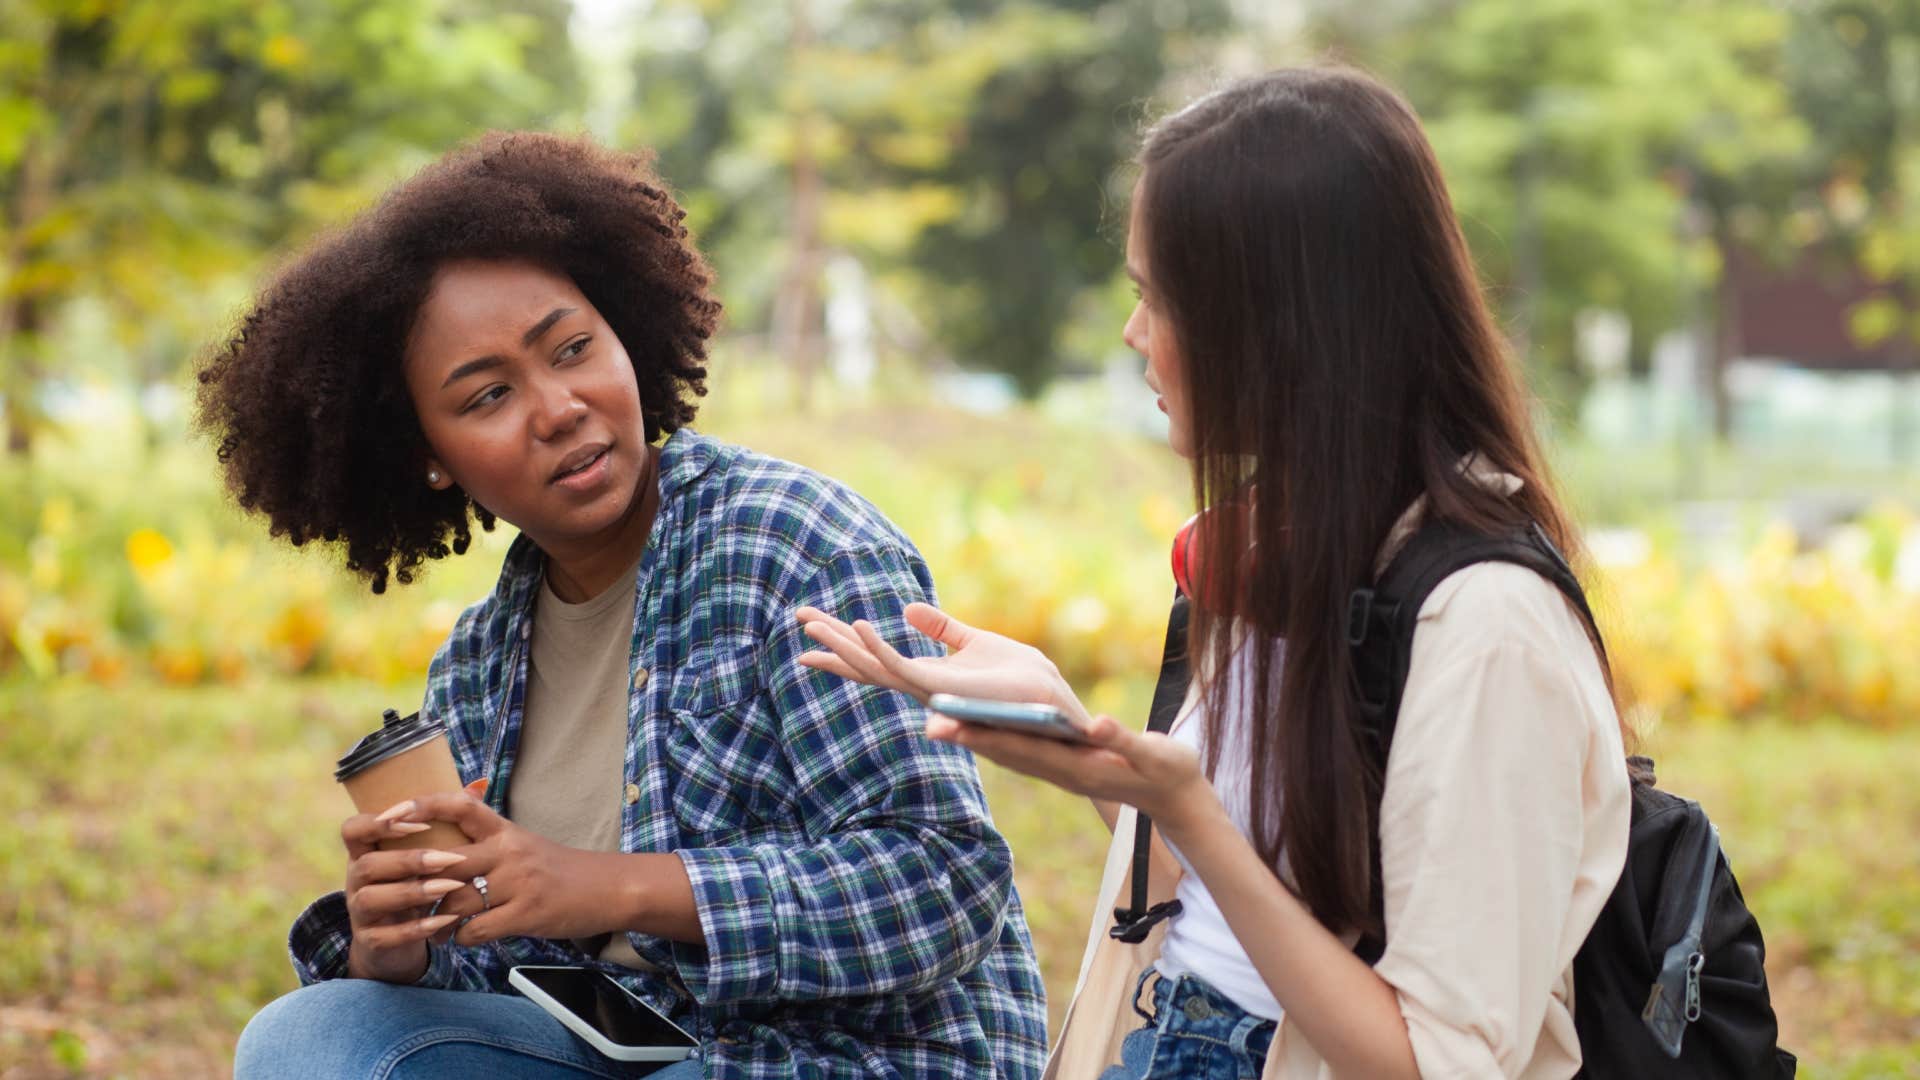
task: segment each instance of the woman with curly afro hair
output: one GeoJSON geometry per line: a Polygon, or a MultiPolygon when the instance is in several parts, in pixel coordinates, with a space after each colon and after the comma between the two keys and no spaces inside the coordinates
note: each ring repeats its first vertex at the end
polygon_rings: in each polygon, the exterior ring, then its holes
{"type": "Polygon", "coordinates": [[[516,965],[576,965],[604,972],[699,1039],[694,1056],[657,1077],[1033,1077],[1043,1066],[1045,1003],[1004,840],[992,826],[970,755],[922,736],[923,712],[909,695],[835,680],[797,663],[808,644],[793,616],[802,605],[850,612],[901,638],[906,604],[934,599],[929,573],[914,547],[865,500],[820,475],[693,432],[719,307],[676,204],[645,158],[558,136],[493,134],[438,161],[283,269],[200,373],[200,413],[236,500],[293,544],[331,544],[376,593],[411,582],[426,561],[466,551],[474,522],[518,528],[493,591],[464,612],[431,665],[421,719],[444,725],[467,791],[431,793],[344,822],[345,888],[318,900],[295,921],[288,944],[301,985],[251,1021],[236,1052],[236,1076],[632,1076],[647,1068],[604,1057],[507,985],[516,965]],[[470,842],[451,850],[381,849],[435,821],[454,823],[470,842]]]}

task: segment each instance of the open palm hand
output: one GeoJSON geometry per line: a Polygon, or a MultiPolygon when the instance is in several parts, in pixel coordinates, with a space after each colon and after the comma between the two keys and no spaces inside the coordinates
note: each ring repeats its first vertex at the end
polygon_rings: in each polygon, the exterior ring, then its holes
{"type": "Polygon", "coordinates": [[[802,607],[796,614],[808,636],[824,648],[800,656],[799,663],[854,681],[906,692],[924,703],[934,693],[1003,701],[1049,704],[1061,709],[1077,726],[1087,727],[1089,715],[1055,665],[1036,648],[995,633],[971,627],[927,604],[914,602],[905,609],[905,618],[916,631],[948,647],[948,655],[936,658],[903,656],[864,620],[848,624],[816,608],[802,607]]]}

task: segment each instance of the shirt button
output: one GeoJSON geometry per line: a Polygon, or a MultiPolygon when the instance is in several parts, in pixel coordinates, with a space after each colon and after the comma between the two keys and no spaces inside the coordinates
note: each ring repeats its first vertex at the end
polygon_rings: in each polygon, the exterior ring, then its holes
{"type": "Polygon", "coordinates": [[[646,668],[642,668],[636,669],[632,677],[632,681],[633,687],[637,690],[644,689],[650,677],[650,673],[646,668]]]}
{"type": "Polygon", "coordinates": [[[625,786],[624,793],[624,800],[627,805],[634,805],[640,800],[640,790],[637,784],[630,783],[625,786]]]}

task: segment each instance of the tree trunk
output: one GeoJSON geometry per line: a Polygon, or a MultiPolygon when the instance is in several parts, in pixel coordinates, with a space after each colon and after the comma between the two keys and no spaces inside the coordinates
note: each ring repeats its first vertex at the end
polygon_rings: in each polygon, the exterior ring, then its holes
{"type": "Polygon", "coordinates": [[[6,452],[11,456],[25,458],[31,451],[33,439],[42,421],[37,399],[41,367],[35,354],[41,322],[41,305],[31,297],[14,296],[0,304],[0,359],[0,371],[5,373],[4,381],[0,381],[5,393],[6,452]]]}
{"type": "Polygon", "coordinates": [[[1732,402],[1728,388],[1727,373],[1731,363],[1741,353],[1739,297],[1730,269],[1732,265],[1734,242],[1722,214],[1713,212],[1713,237],[1721,268],[1715,287],[1713,321],[1712,346],[1704,366],[1705,394],[1709,407],[1711,429],[1716,440],[1723,444],[1730,440],[1732,425],[1732,402]]]}
{"type": "Polygon", "coordinates": [[[1532,355],[1540,316],[1540,298],[1545,291],[1543,246],[1538,208],[1538,190],[1540,183],[1539,143],[1541,138],[1537,102],[1529,104],[1526,115],[1527,129],[1523,144],[1515,161],[1515,207],[1514,284],[1519,306],[1510,336],[1516,358],[1523,369],[1532,371],[1536,358],[1532,355]]]}
{"type": "MultiPolygon", "coordinates": [[[[822,306],[819,284],[821,266],[820,221],[823,194],[820,172],[812,147],[814,117],[811,103],[805,94],[792,119],[794,140],[787,262],[775,299],[772,314],[772,333],[776,355],[792,364],[796,379],[795,404],[802,413],[811,409],[812,385],[820,365],[822,306]]],[[[805,75],[805,59],[813,41],[806,0],[793,0],[790,59],[795,70],[805,75]]]]}
{"type": "MultiPolygon", "coordinates": [[[[62,146],[53,144],[48,134],[33,137],[23,149],[15,179],[17,185],[13,206],[3,208],[9,220],[0,221],[0,234],[8,238],[0,254],[0,392],[5,394],[6,452],[19,458],[28,454],[41,419],[37,403],[40,372],[38,337],[47,305],[45,297],[20,293],[15,279],[37,254],[27,245],[26,237],[52,208],[60,181],[62,146]]],[[[98,109],[89,106],[73,119],[78,134],[91,126],[98,109]]],[[[51,84],[51,76],[46,76],[42,89],[51,84]]]]}
{"type": "Polygon", "coordinates": [[[1632,381],[1644,381],[1652,375],[1652,347],[1655,336],[1643,320],[1629,320],[1629,334],[1627,357],[1627,374],[1632,381]]]}
{"type": "Polygon", "coordinates": [[[1901,315],[1899,330],[1891,337],[1892,351],[1888,361],[1891,387],[1888,427],[1890,460],[1895,469],[1905,466],[1910,458],[1912,441],[1912,418],[1911,414],[1916,354],[1916,343],[1912,329],[1914,314],[1914,289],[1910,282],[1902,280],[1896,287],[1901,315]]]}

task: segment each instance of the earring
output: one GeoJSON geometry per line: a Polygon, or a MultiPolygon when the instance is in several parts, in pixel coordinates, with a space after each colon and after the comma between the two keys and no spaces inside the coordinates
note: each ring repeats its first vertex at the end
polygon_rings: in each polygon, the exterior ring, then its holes
{"type": "Polygon", "coordinates": [[[427,482],[431,485],[436,485],[441,481],[441,476],[438,470],[430,470],[427,474],[427,482]]]}

